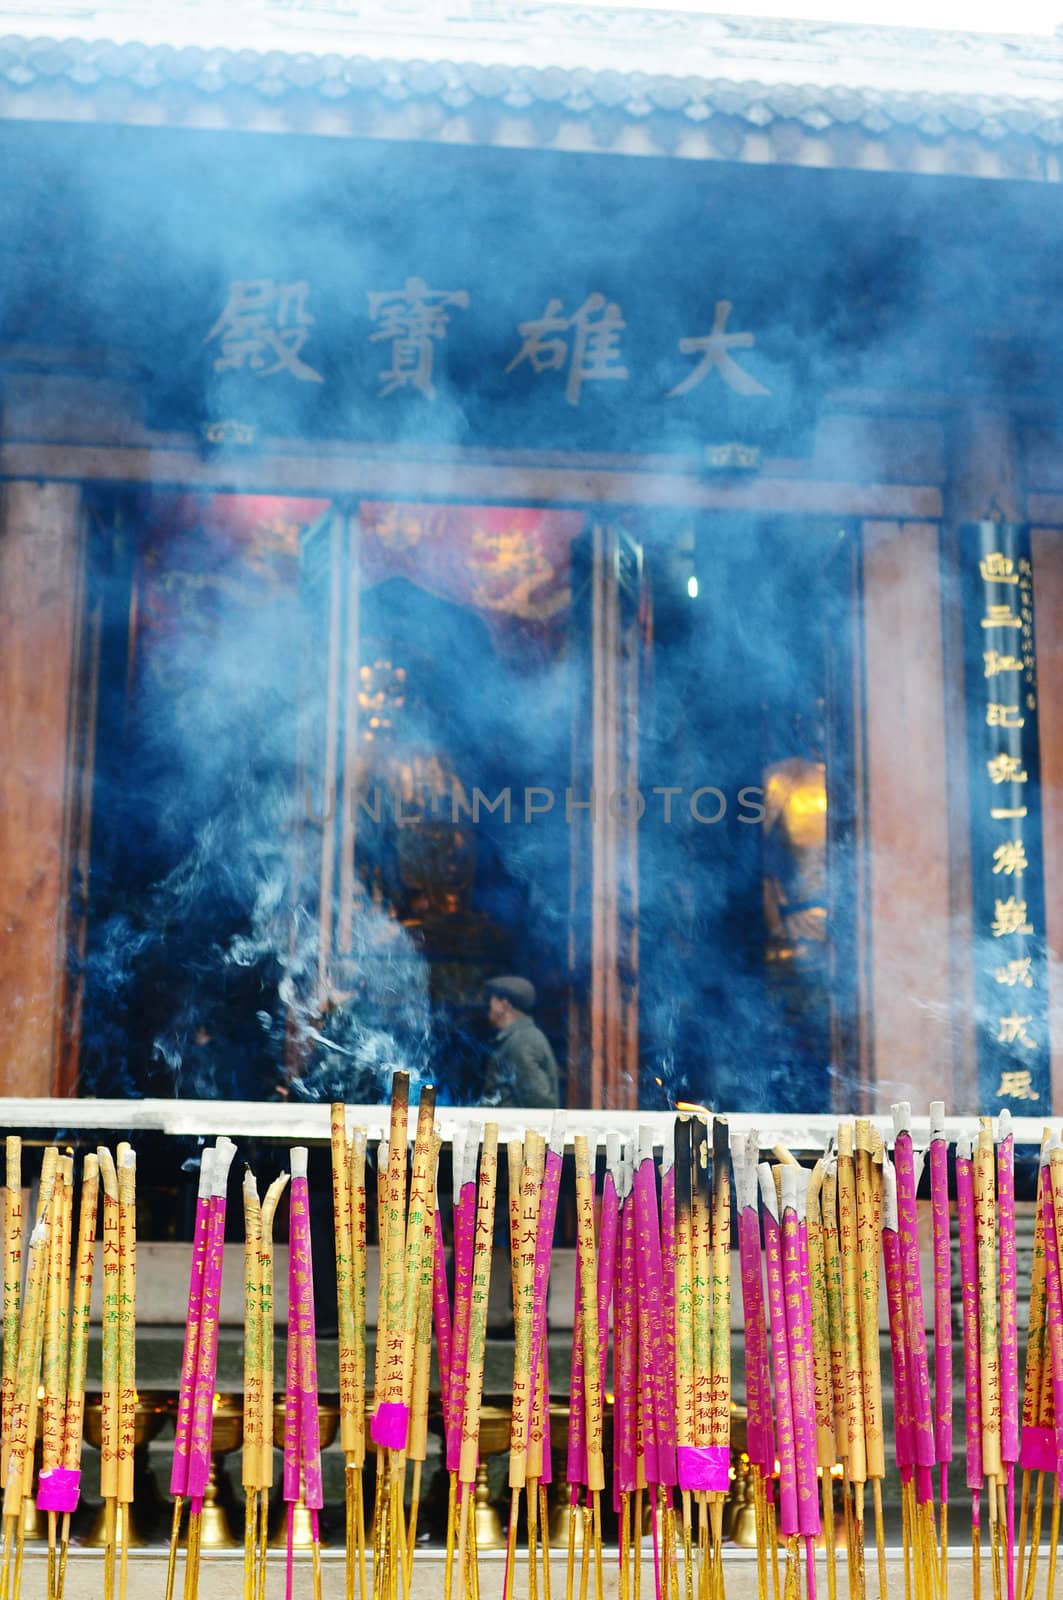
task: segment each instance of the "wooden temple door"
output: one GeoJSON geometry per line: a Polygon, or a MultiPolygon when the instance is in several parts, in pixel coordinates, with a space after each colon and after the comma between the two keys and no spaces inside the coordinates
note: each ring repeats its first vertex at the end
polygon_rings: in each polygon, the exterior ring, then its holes
{"type": "Polygon", "coordinates": [[[570,873],[568,1105],[636,1110],[639,1099],[639,755],[638,734],[639,690],[646,632],[646,600],[642,548],[629,532],[617,524],[597,522],[574,547],[572,621],[574,702],[571,791],[566,807],[570,824],[570,873]]]}
{"type": "MultiPolygon", "coordinates": [[[[303,943],[299,927],[309,921],[316,934],[305,947],[313,953],[305,963],[297,963],[294,978],[299,990],[298,1011],[322,1017],[331,1006],[339,969],[351,953],[355,897],[355,781],[357,736],[360,598],[359,581],[359,524],[356,510],[334,505],[302,533],[300,541],[299,596],[302,631],[297,732],[298,818],[292,879],[297,942],[303,943]]],[[[294,1027],[289,1028],[288,1068],[293,1077],[300,1071],[301,1044],[294,1027]]]]}

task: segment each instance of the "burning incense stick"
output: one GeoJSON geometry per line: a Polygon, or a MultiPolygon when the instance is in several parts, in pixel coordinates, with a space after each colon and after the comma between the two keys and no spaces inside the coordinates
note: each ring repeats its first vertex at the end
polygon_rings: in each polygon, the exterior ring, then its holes
{"type": "Polygon", "coordinates": [[[1001,1531],[1000,1496],[1004,1482],[1001,1448],[1001,1411],[995,1185],[995,1154],[991,1119],[982,1118],[974,1159],[975,1210],[978,1259],[982,1431],[982,1459],[984,1475],[988,1479],[989,1511],[995,1598],[1000,1600],[1003,1584],[1000,1538],[1001,1531]]]}
{"type": "Polygon", "coordinates": [[[948,1187],[947,1148],[944,1127],[944,1102],[936,1101],[930,1104],[930,1139],[929,1152],[933,1239],[934,1283],[934,1422],[936,1459],[939,1471],[941,1570],[942,1596],[947,1595],[948,1575],[948,1467],[952,1459],[953,1437],[953,1368],[951,1286],[951,1250],[948,1187]]]}
{"type": "Polygon", "coordinates": [[[235,1149],[230,1140],[218,1139],[211,1167],[209,1203],[189,1441],[187,1492],[190,1504],[184,1589],[185,1600],[197,1600],[200,1562],[202,1509],[210,1475],[212,1431],[218,1348],[218,1334],[224,1253],[224,1237],[228,1176],[235,1149]]]}
{"type": "Polygon", "coordinates": [[[597,1266],[594,1231],[594,1178],[589,1144],[585,1136],[576,1135],[574,1140],[576,1189],[576,1204],[581,1321],[577,1336],[583,1340],[587,1482],[591,1503],[596,1598],[602,1600],[604,1586],[601,1541],[601,1492],[605,1487],[602,1441],[602,1395],[597,1298],[597,1266]]]}
{"type": "Polygon", "coordinates": [[[796,1460],[798,1531],[805,1543],[809,1600],[815,1600],[814,1540],[820,1532],[817,1486],[816,1416],[811,1331],[811,1311],[808,1272],[806,1197],[808,1174],[797,1165],[785,1165],[781,1168],[782,1246],[786,1327],[786,1353],[788,1358],[796,1460]]]}
{"type": "Polygon", "coordinates": [[[21,1309],[22,1265],[22,1216],[21,1141],[16,1135],[6,1137],[4,1294],[3,1313],[2,1420],[0,1424],[0,1488],[6,1487],[12,1409],[15,1402],[15,1395],[21,1309]]]}
{"type": "Polygon", "coordinates": [[[458,1559],[459,1569],[464,1579],[469,1535],[469,1517],[478,1460],[479,1428],[486,1332],[487,1304],[489,1295],[497,1169],[498,1130],[494,1123],[484,1125],[477,1198],[468,1335],[468,1355],[464,1390],[458,1477],[460,1486],[458,1559]]]}
{"type": "Polygon", "coordinates": [[[129,1541],[129,1522],[134,1494],[134,1458],[136,1415],[135,1331],[136,1283],[136,1157],[129,1145],[119,1145],[118,1150],[119,1245],[120,1249],[118,1337],[119,1353],[119,1399],[118,1422],[117,1502],[121,1517],[120,1600],[126,1597],[129,1541]]]}
{"type": "Polygon", "coordinates": [[[417,1534],[423,1467],[427,1454],[432,1315],[433,1248],[437,1207],[437,1176],[441,1138],[433,1133],[431,1141],[418,1292],[408,1457],[413,1464],[413,1477],[407,1539],[407,1590],[411,1588],[413,1557],[417,1534]]]}
{"type": "Polygon", "coordinates": [[[0,1595],[6,1600],[11,1593],[10,1567],[13,1537],[17,1545],[13,1600],[18,1600],[20,1582],[21,1518],[27,1455],[32,1460],[33,1443],[28,1426],[33,1397],[36,1393],[42,1355],[48,1254],[48,1227],[44,1219],[35,1224],[29,1242],[25,1306],[20,1328],[15,1388],[11,1411],[7,1480],[3,1503],[3,1546],[0,1558],[0,1595]]]}
{"type": "Polygon", "coordinates": [[[73,1162],[69,1156],[58,1160],[54,1197],[46,1301],[43,1355],[43,1396],[41,1481],[44,1504],[38,1499],[38,1509],[46,1511],[48,1535],[47,1593],[51,1597],[55,1593],[57,1566],[57,1509],[49,1493],[55,1471],[61,1467],[67,1391],[67,1330],[70,1275],[70,1245],[73,1162]]]}
{"type": "Polygon", "coordinates": [[[772,1480],[776,1453],[771,1408],[771,1398],[761,1256],[757,1166],[759,1151],[759,1134],[755,1131],[731,1146],[738,1211],[739,1246],[746,1345],[747,1450],[754,1479],[754,1505],[757,1527],[758,1600],[767,1600],[767,1554],[769,1543],[765,1485],[772,1480]]]}
{"type": "Polygon", "coordinates": [[[509,1472],[510,1506],[503,1594],[508,1600],[513,1584],[520,1495],[526,1484],[531,1413],[535,1381],[531,1366],[535,1250],[542,1183],[545,1167],[545,1142],[529,1131],[523,1148],[518,1140],[509,1142],[510,1243],[513,1287],[514,1345],[514,1372],[511,1417],[509,1472]]]}
{"type": "Polygon", "coordinates": [[[104,1600],[113,1600],[115,1574],[118,1479],[118,1416],[120,1397],[119,1329],[121,1257],[118,1181],[114,1160],[109,1150],[101,1146],[98,1152],[104,1195],[103,1233],[103,1304],[102,1311],[100,1492],[104,1503],[105,1533],[104,1600]]]}
{"type": "Polygon", "coordinates": [[[345,1460],[345,1600],[353,1600],[357,1556],[352,1465],[356,1421],[353,1392],[355,1375],[353,1279],[353,1219],[350,1188],[350,1153],[345,1105],[339,1101],[331,1106],[331,1136],[333,1219],[335,1249],[338,1344],[340,1438],[345,1460]]]}
{"type": "Polygon", "coordinates": [[[857,1248],[858,1220],[852,1128],[844,1124],[839,1128],[837,1166],[838,1190],[838,1226],[840,1243],[847,1431],[847,1484],[852,1486],[853,1535],[849,1543],[850,1589],[861,1600],[865,1594],[864,1571],[864,1491],[867,1474],[863,1377],[860,1355],[860,1317],[861,1311],[857,1248]]]}
{"type": "MultiPolygon", "coordinates": [[[[98,1156],[87,1153],[83,1167],[73,1298],[70,1325],[67,1404],[64,1419],[61,1469],[54,1471],[47,1492],[62,1515],[59,1562],[56,1584],[56,1600],[63,1600],[71,1514],[78,1508],[80,1489],[80,1469],[85,1399],[85,1388],[95,1256],[99,1171],[98,1156]]],[[[39,1502],[45,1490],[43,1474],[39,1502]]]]}
{"type": "Polygon", "coordinates": [[[910,1600],[912,1547],[914,1532],[914,1414],[911,1390],[899,1224],[896,1171],[887,1156],[883,1163],[882,1253],[886,1287],[893,1374],[895,1454],[901,1482],[903,1542],[906,1600],[910,1600]]]}
{"type": "Polygon", "coordinates": [[[1019,1454],[1017,1284],[1015,1199],[1014,1184],[1014,1140],[1010,1125],[1010,1115],[1005,1108],[998,1118],[997,1180],[1001,1393],[1001,1455],[1005,1478],[1006,1575],[1008,1600],[1015,1600],[1015,1509],[1014,1504],[1015,1470],[1019,1454]]]}
{"type": "Polygon", "coordinates": [[[272,1427],[272,1405],[267,1409],[261,1386],[261,1324],[262,1305],[261,1282],[261,1207],[254,1175],[249,1167],[245,1172],[243,1190],[245,1236],[244,1389],[242,1461],[242,1482],[245,1498],[244,1600],[253,1600],[258,1562],[258,1481],[263,1429],[272,1427]]]}
{"type": "Polygon", "coordinates": [[[315,1326],[307,1173],[308,1153],[304,1147],[293,1147],[290,1153],[291,1185],[289,1245],[289,1307],[287,1381],[285,1407],[284,1498],[288,1506],[287,1600],[291,1600],[294,1507],[301,1499],[311,1514],[314,1597],[320,1600],[321,1580],[319,1514],[323,1506],[317,1378],[315,1326]]]}
{"type": "Polygon", "coordinates": [[[956,1144],[956,1171],[957,1207],[961,1270],[964,1350],[966,1456],[966,1483],[972,1498],[972,1549],[976,1582],[980,1585],[981,1546],[980,1539],[980,1499],[983,1480],[981,1404],[981,1372],[978,1273],[978,1250],[971,1141],[961,1137],[956,1144]]]}
{"type": "Polygon", "coordinates": [[[257,1485],[259,1493],[258,1572],[256,1600],[265,1600],[266,1560],[268,1537],[269,1498],[273,1483],[274,1461],[273,1442],[274,1358],[274,1263],[273,1230],[276,1211],[289,1180],[287,1173],[281,1173],[269,1186],[261,1206],[261,1251],[259,1269],[261,1300],[259,1359],[265,1416],[260,1440],[257,1485]]]}
{"type": "Polygon", "coordinates": [[[1046,1299],[1043,1188],[1048,1176],[1046,1166],[1039,1166],[1038,1176],[1023,1397],[1020,1461],[1023,1471],[1020,1526],[1017,1550],[1016,1592],[1022,1594],[1031,1479],[1032,1471],[1038,1474],[1033,1536],[1030,1556],[1031,1594],[1039,1541],[1044,1472],[1056,1470],[1054,1430],[1043,1426],[1041,1405],[1046,1373],[1051,1373],[1046,1348],[1046,1299]]]}
{"type": "Polygon", "coordinates": [[[215,1152],[209,1148],[202,1151],[195,1217],[191,1266],[170,1487],[174,1502],[165,1593],[165,1600],[172,1600],[182,1508],[188,1493],[188,1473],[203,1288],[209,1227],[211,1185],[215,1152]]]}
{"type": "Polygon", "coordinates": [[[885,1463],[881,1375],[878,1332],[881,1202],[879,1192],[880,1168],[872,1162],[873,1139],[871,1125],[866,1119],[857,1119],[855,1126],[855,1162],[857,1229],[857,1259],[859,1290],[859,1330],[867,1475],[872,1485],[880,1600],[885,1600],[887,1587],[882,1492],[885,1463]]]}
{"type": "Polygon", "coordinates": [[[820,1472],[826,1561],[828,1600],[837,1600],[837,1580],[834,1540],[833,1471],[837,1461],[834,1417],[827,1271],[820,1197],[825,1168],[824,1160],[819,1160],[811,1173],[806,1196],[810,1304],[815,1398],[817,1466],[820,1472]]]}
{"type": "Polygon", "coordinates": [[[763,1162],[758,1168],[763,1214],[764,1248],[767,1271],[767,1305],[770,1327],[771,1363],[774,1382],[776,1445],[779,1463],[779,1529],[787,1540],[798,1535],[799,1527],[796,1444],[789,1363],[787,1353],[787,1333],[779,1199],[774,1176],[769,1165],[763,1162]]]}

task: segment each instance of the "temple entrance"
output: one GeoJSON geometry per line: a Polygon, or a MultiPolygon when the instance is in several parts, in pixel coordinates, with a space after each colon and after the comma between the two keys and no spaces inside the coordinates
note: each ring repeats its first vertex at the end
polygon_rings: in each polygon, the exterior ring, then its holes
{"type": "Polygon", "coordinates": [[[368,1102],[383,1096],[396,1061],[437,1081],[451,1103],[477,1103],[493,1038],[483,1005],[484,982],[506,972],[530,979],[570,1105],[653,1106],[680,1100],[799,1109],[853,1072],[857,791],[854,779],[857,537],[835,524],[662,515],[600,520],[582,510],[476,504],[159,493],[97,500],[89,539],[88,635],[94,660],[91,860],[78,975],[81,991],[80,1083],[84,1092],[254,1098],[289,1095],[368,1102]]]}

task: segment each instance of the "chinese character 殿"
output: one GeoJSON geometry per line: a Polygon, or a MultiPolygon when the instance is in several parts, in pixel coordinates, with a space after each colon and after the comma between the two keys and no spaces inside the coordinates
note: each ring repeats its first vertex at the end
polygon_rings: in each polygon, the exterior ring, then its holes
{"type": "Polygon", "coordinates": [[[230,284],[226,306],[204,339],[205,344],[219,339],[221,351],[213,363],[216,373],[248,369],[261,379],[285,371],[300,382],[323,382],[322,375],[300,357],[314,320],[306,308],[309,286],[306,281],[284,284],[271,279],[235,281],[230,284]]]}

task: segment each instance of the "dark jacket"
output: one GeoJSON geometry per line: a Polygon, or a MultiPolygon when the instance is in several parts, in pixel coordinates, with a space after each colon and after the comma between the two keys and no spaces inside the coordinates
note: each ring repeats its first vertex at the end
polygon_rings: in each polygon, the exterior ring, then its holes
{"type": "Polygon", "coordinates": [[[547,1038],[527,1014],[519,1014],[511,1024],[499,1033],[496,1048],[489,1063],[483,1090],[483,1104],[551,1109],[558,1107],[559,1091],[558,1066],[547,1038]]]}

